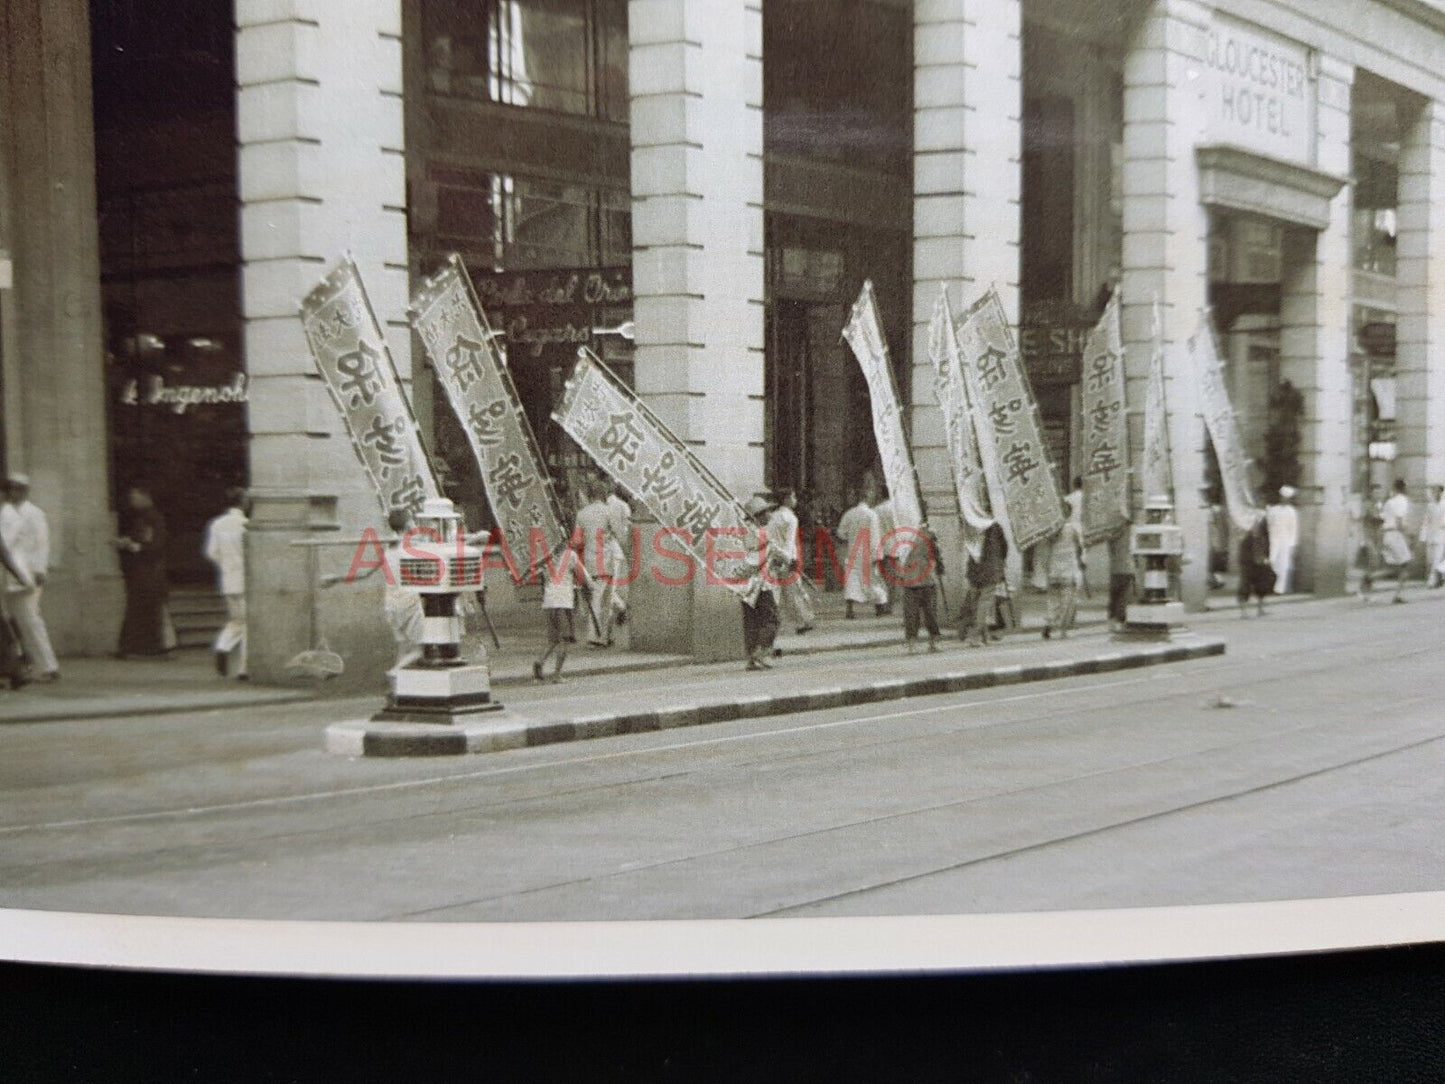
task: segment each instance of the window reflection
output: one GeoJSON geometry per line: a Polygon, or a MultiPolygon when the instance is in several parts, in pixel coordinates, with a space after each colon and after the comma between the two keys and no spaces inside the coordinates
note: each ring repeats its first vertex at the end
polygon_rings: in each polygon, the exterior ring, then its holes
{"type": "Polygon", "coordinates": [[[428,87],[433,93],[618,121],[628,119],[626,0],[428,0],[425,11],[428,87]]]}

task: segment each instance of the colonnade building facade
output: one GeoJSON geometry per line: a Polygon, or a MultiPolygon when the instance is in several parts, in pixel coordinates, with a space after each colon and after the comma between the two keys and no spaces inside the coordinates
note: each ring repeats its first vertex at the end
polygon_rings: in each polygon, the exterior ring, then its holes
{"type": "MultiPolygon", "coordinates": [[[[1302,518],[1299,586],[1323,594],[1344,589],[1353,509],[1371,484],[1402,476],[1417,495],[1445,472],[1445,5],[1423,0],[233,0],[196,0],[181,18],[159,0],[10,0],[0,30],[0,386],[6,466],[27,472],[55,527],[57,567],[45,604],[63,651],[105,651],[119,622],[119,577],[109,547],[120,489],[144,480],[174,526],[174,575],[205,577],[190,551],[226,484],[248,483],[254,499],[249,588],[254,674],[265,679],[319,637],[360,660],[388,653],[373,584],[317,592],[317,577],[344,570],[378,511],[306,349],[296,304],[343,251],[357,261],[422,424],[471,520],[487,514],[455,425],[432,387],[405,319],[409,290],[449,252],[461,252],[509,345],[509,363],[554,475],[571,484],[586,464],[547,418],[579,341],[593,345],[736,494],[792,485],[804,494],[805,519],[831,526],[875,460],[865,387],[838,334],[863,279],[874,281],[925,496],[945,546],[956,538],[951,479],[927,351],[928,322],[942,284],[960,305],[996,285],[1017,330],[1060,478],[1077,475],[1081,342],[1112,286],[1122,289],[1134,458],[1156,305],[1163,324],[1178,516],[1194,559],[1183,566],[1185,601],[1199,607],[1208,595],[1207,510],[1217,484],[1182,345],[1211,311],[1248,451],[1264,476],[1296,481],[1302,518]],[[183,405],[175,389],[231,389],[183,405]]],[[[634,643],[719,656],[735,649],[736,605],[717,590],[661,588],[643,581],[634,643]]],[[[496,612],[536,603],[497,584],[496,612]]]]}

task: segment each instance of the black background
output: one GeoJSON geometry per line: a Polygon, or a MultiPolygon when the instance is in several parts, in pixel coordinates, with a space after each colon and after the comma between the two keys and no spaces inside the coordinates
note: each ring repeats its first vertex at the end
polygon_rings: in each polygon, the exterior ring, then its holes
{"type": "Polygon", "coordinates": [[[0,1077],[7,1081],[56,1080],[159,1081],[707,1080],[1110,1081],[1439,1081],[1445,1075],[1445,946],[1424,946],[1342,954],[1075,971],[909,978],[536,984],[362,982],[144,974],[8,965],[1,967],[0,1077]]]}

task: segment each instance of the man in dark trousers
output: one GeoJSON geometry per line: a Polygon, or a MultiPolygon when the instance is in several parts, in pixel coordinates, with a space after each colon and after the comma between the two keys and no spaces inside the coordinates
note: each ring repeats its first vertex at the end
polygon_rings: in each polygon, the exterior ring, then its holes
{"type": "Polygon", "coordinates": [[[777,598],[778,584],[786,573],[766,546],[766,526],[770,505],[765,499],[754,495],[747,503],[744,510],[757,535],[747,543],[751,560],[756,559],[757,571],[749,585],[748,595],[741,602],[747,670],[764,670],[773,668],[769,662],[779,625],[777,598]],[[775,560],[773,567],[768,565],[769,560],[775,560]]]}
{"type": "Polygon", "coordinates": [[[958,635],[966,646],[981,646],[991,640],[1000,640],[999,636],[989,632],[993,609],[992,602],[998,585],[1004,581],[1009,546],[1003,528],[995,521],[985,529],[981,542],[981,551],[978,559],[969,561],[966,573],[967,587],[957,621],[958,635]],[[986,598],[990,600],[989,605],[981,608],[980,603],[986,598]]]}

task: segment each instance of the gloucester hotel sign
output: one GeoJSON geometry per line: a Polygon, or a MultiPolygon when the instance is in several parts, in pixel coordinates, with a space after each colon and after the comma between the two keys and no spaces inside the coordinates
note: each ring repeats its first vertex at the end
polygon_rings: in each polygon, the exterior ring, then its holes
{"type": "Polygon", "coordinates": [[[1208,32],[1205,55],[1205,91],[1211,142],[1237,145],[1264,155],[1304,165],[1312,165],[1313,131],[1313,89],[1309,51],[1305,46],[1248,25],[1216,15],[1208,32]]]}

